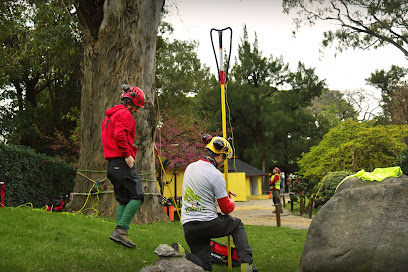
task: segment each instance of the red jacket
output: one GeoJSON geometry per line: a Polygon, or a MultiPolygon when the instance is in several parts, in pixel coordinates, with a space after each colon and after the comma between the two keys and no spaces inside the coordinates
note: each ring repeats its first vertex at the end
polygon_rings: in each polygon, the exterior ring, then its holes
{"type": "Polygon", "coordinates": [[[102,143],[104,152],[104,156],[106,160],[119,157],[123,157],[125,158],[131,155],[135,158],[138,149],[133,145],[135,137],[135,121],[132,115],[128,109],[123,105],[117,105],[113,107],[106,110],[105,115],[107,116],[102,123],[102,143]]]}

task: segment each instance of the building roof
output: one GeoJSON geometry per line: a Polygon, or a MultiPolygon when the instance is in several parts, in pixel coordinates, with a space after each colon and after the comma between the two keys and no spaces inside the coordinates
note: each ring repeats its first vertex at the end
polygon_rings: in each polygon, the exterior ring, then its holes
{"type": "MultiPolygon", "coordinates": [[[[228,172],[245,172],[246,177],[247,176],[268,176],[268,174],[236,158],[233,158],[228,160],[228,172]]],[[[224,167],[220,169],[222,173],[224,171],[224,167]]]]}

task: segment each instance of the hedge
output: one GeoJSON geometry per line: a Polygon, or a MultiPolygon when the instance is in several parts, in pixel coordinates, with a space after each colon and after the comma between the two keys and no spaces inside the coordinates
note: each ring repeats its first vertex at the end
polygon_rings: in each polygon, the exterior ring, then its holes
{"type": "Polygon", "coordinates": [[[315,189],[316,193],[319,187],[320,188],[319,197],[323,199],[324,201],[328,201],[334,194],[339,183],[346,177],[350,175],[351,175],[351,173],[347,171],[336,171],[330,173],[323,177],[323,179],[316,185],[315,189]]]}
{"type": "Polygon", "coordinates": [[[0,182],[5,182],[5,206],[13,207],[28,203],[32,203],[34,207],[42,207],[46,204],[48,196],[58,199],[67,197],[74,187],[75,169],[67,163],[46,155],[37,153],[32,149],[27,147],[11,145],[0,143],[0,182]]]}
{"type": "Polygon", "coordinates": [[[399,166],[404,174],[407,175],[408,175],[408,149],[405,149],[397,159],[395,163],[395,166],[399,166]]]}

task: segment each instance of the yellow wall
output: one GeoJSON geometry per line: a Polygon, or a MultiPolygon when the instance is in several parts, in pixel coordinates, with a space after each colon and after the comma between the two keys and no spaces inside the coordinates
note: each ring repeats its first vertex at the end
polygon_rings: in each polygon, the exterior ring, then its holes
{"type": "Polygon", "coordinates": [[[241,172],[239,173],[229,173],[228,176],[228,190],[233,192],[238,195],[236,196],[238,197],[234,197],[234,200],[239,201],[247,201],[247,195],[249,191],[247,189],[245,185],[245,173],[241,172]]]}
{"type": "MultiPolygon", "coordinates": [[[[166,171],[167,179],[170,183],[168,186],[164,185],[164,191],[163,195],[167,198],[172,197],[181,197],[182,195],[182,183],[184,175],[184,170],[180,170],[176,171],[177,175],[175,176],[173,175],[174,171],[166,171]],[[177,183],[176,187],[175,185],[175,180],[177,183]]],[[[163,180],[161,181],[165,182],[166,180],[165,176],[163,174],[163,180]]],[[[160,187],[158,182],[157,184],[158,188],[158,189],[160,193],[160,187]]]]}
{"type": "MultiPolygon", "coordinates": [[[[238,195],[234,198],[235,201],[247,201],[249,196],[251,198],[250,189],[250,178],[245,176],[245,172],[241,172],[237,173],[228,173],[228,189],[238,195]]],[[[163,195],[167,198],[174,196],[181,197],[182,195],[182,183],[184,175],[184,170],[179,170],[175,178],[172,171],[166,171],[167,176],[167,180],[172,182],[168,186],[164,186],[164,193],[163,195]],[[177,191],[176,193],[175,186],[175,179],[177,183],[176,187],[177,191]]],[[[262,195],[261,177],[257,177],[258,191],[258,195],[262,195]]],[[[160,192],[160,187],[158,183],[157,185],[160,192]]],[[[163,181],[166,181],[165,177],[163,177],[163,181]]]]}

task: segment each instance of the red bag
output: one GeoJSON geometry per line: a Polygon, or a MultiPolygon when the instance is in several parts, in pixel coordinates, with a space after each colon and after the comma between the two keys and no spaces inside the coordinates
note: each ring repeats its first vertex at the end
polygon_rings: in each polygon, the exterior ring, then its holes
{"type": "Polygon", "coordinates": [[[46,211],[56,211],[61,212],[63,211],[65,206],[65,201],[64,203],[63,199],[58,200],[51,197],[49,197],[49,200],[46,205],[46,211]]]}
{"type": "MultiPolygon", "coordinates": [[[[210,255],[211,253],[212,262],[216,264],[227,265],[228,265],[228,247],[217,242],[210,240],[211,251],[210,255]]],[[[231,253],[232,265],[233,267],[238,266],[239,266],[238,256],[237,255],[237,251],[235,247],[231,247],[231,253]]]]}

